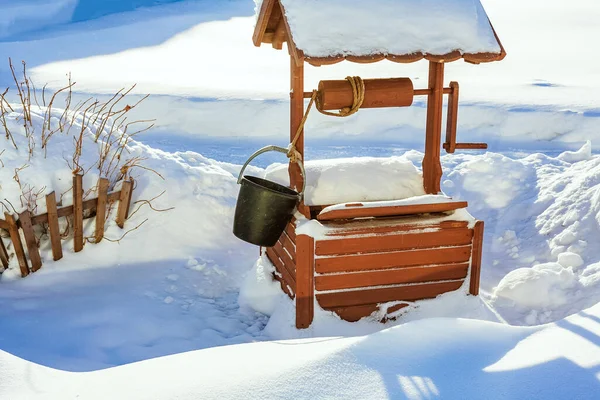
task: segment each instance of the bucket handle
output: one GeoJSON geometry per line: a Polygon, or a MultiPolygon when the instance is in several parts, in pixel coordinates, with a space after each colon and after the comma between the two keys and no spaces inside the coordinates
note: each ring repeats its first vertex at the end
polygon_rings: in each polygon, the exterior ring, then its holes
{"type": "MultiPolygon", "coordinates": [[[[269,145],[260,149],[250,156],[243,166],[239,174],[237,182],[239,185],[241,182],[243,177],[243,173],[251,161],[258,156],[266,152],[273,151],[279,152],[281,153],[288,154],[288,149],[273,145],[269,145]]],[[[300,168],[303,179],[303,185],[302,190],[299,194],[300,200],[303,197],[306,186],[306,175],[302,160],[296,161],[300,168]]]]}

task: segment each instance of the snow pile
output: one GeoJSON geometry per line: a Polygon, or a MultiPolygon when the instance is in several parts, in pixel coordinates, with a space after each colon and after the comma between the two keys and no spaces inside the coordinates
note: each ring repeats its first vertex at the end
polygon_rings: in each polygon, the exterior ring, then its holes
{"type": "Polygon", "coordinates": [[[0,39],[8,37],[29,31],[41,29],[50,26],[70,21],[72,17],[79,0],[0,0],[0,8],[2,12],[0,15],[0,39]]]}
{"type": "MultiPolygon", "coordinates": [[[[305,195],[305,203],[309,205],[328,205],[347,202],[395,200],[424,195],[422,175],[412,162],[404,157],[377,158],[369,157],[357,157],[355,158],[344,158],[329,160],[310,160],[305,162],[305,168],[307,176],[305,195]]],[[[285,185],[289,185],[288,164],[274,164],[267,168],[265,178],[285,185]]]]}
{"type": "MultiPolygon", "coordinates": [[[[231,231],[235,201],[239,188],[232,173],[238,173],[239,167],[207,159],[196,153],[165,153],[131,140],[122,155],[119,166],[129,159],[138,158],[144,168],[134,168],[129,171],[136,182],[131,210],[132,217],[127,222],[124,230],[117,227],[112,214],[106,224],[106,238],[117,240],[128,230],[143,224],[140,228],[131,232],[118,244],[106,240],[97,245],[87,244],[83,252],[76,254],[72,252],[72,239],[63,242],[64,259],[56,263],[72,269],[166,260],[192,260],[190,266],[196,269],[205,280],[202,290],[208,295],[217,295],[233,287],[239,287],[240,278],[239,267],[244,271],[252,264],[241,266],[239,260],[254,250],[253,246],[245,245],[234,237],[231,231]],[[231,251],[216,258],[214,252],[220,252],[225,248],[231,251]],[[155,198],[151,204],[154,209],[167,211],[153,211],[145,201],[155,198]]],[[[45,212],[44,195],[56,190],[57,200],[62,196],[63,205],[71,205],[74,140],[82,129],[82,114],[73,118],[72,128],[57,132],[49,139],[46,149],[41,148],[40,137],[46,108],[31,107],[35,142],[33,157],[29,158],[29,140],[23,127],[18,106],[13,105],[14,111],[6,115],[7,124],[16,143],[16,149],[3,133],[0,141],[2,148],[0,171],[1,198],[4,209],[22,211],[27,205],[21,202],[23,191],[39,192],[35,214],[45,212]],[[13,178],[17,169],[20,184],[13,178]]],[[[93,198],[100,173],[98,169],[99,151],[103,147],[102,140],[94,141],[95,125],[84,131],[80,157],[78,164],[84,172],[83,187],[86,198],[93,198]]],[[[41,245],[42,269],[53,268],[54,264],[49,246],[41,245]]],[[[16,259],[12,257],[11,268],[2,275],[2,280],[19,275],[16,259]]],[[[93,219],[84,221],[84,236],[93,236],[94,223],[93,219]]],[[[51,117],[53,130],[64,111],[53,107],[51,117]]],[[[111,190],[119,190],[117,167],[111,179],[111,190]]],[[[42,245],[47,237],[42,235],[42,245]]]]}
{"type": "Polygon", "coordinates": [[[532,325],[556,320],[600,302],[600,251],[589,240],[600,236],[600,157],[590,155],[590,144],[586,143],[578,152],[564,152],[555,158],[536,153],[517,161],[492,152],[480,157],[461,156],[445,157],[444,168],[452,168],[443,184],[446,193],[469,201],[471,214],[486,222],[482,276],[482,287],[488,293],[493,307],[510,323],[532,325]]]}
{"type": "Polygon", "coordinates": [[[479,0],[459,0],[451,2],[440,0],[428,0],[417,2],[407,0],[378,2],[376,6],[362,0],[282,0],[295,43],[307,56],[320,57],[339,55],[354,55],[387,54],[402,55],[420,52],[441,55],[457,50],[463,53],[500,52],[500,48],[484,10],[479,0]]]}
{"type": "Polygon", "coordinates": [[[512,327],[490,322],[445,318],[416,321],[365,336],[256,343],[201,350],[88,373],[69,373],[40,366],[0,351],[0,397],[21,400],[80,398],[84,400],[113,398],[177,400],[208,399],[296,399],[403,398],[414,399],[433,398],[456,399],[560,399],[571,398],[585,400],[598,398],[597,362],[600,357],[597,339],[600,335],[600,305],[555,323],[534,328],[512,327]],[[405,347],[397,343],[411,343],[405,347]]]}

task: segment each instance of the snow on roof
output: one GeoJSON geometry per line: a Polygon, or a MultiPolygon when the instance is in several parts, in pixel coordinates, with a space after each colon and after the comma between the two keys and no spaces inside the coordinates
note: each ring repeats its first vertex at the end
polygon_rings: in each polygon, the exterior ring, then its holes
{"type": "MultiPolygon", "coordinates": [[[[414,55],[435,56],[451,55],[449,62],[458,59],[466,54],[475,55],[487,55],[476,62],[499,60],[503,57],[504,53],[485,11],[479,0],[379,0],[375,1],[355,0],[280,0],[283,7],[292,37],[297,49],[302,50],[306,58],[329,58],[333,57],[385,55],[394,56],[414,55]]],[[[257,10],[261,13],[267,13],[269,18],[279,18],[279,11],[268,13],[269,3],[273,3],[273,7],[278,7],[277,0],[264,0],[264,4],[257,0],[257,10]]],[[[423,57],[415,57],[414,62],[423,57]]],[[[265,24],[262,29],[269,29],[265,24]]],[[[259,23],[256,29],[261,29],[259,23]]]]}

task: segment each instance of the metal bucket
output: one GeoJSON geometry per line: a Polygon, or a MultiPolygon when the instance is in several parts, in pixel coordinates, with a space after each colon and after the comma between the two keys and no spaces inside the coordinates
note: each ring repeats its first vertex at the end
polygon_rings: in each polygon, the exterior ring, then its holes
{"type": "Polygon", "coordinates": [[[301,193],[274,182],[253,176],[243,176],[243,172],[251,161],[260,154],[270,151],[275,151],[287,154],[288,150],[277,146],[268,146],[256,151],[246,162],[239,173],[238,182],[241,186],[237,201],[234,220],[233,232],[236,237],[249,243],[264,247],[270,247],[274,246],[292,217],[304,193],[306,181],[305,172],[302,162],[298,162],[303,176],[303,187],[301,193]]]}

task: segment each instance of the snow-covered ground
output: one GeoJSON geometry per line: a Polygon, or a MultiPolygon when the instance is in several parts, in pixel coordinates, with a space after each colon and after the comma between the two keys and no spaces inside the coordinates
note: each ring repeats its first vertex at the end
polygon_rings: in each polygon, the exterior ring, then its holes
{"type": "MultiPolygon", "coordinates": [[[[259,260],[257,249],[238,240],[230,233],[237,191],[236,176],[245,158],[262,144],[288,144],[288,58],[286,52],[252,46],[254,4],[251,0],[117,1],[95,5],[90,1],[0,0],[0,54],[25,61],[38,86],[63,87],[67,71],[77,80],[75,101],[94,95],[104,100],[122,87],[138,83],[134,96],[153,95],[132,112],[132,118],[157,118],[157,129],[141,135],[130,144],[131,155],[147,158],[145,164],[166,178],[138,169],[134,201],[151,198],[166,190],[153,206],[175,209],[157,213],[144,206],[127,224],[132,226],[149,221],[118,243],[87,244],[83,253],[73,254],[67,241],[64,259],[54,264],[49,247],[42,248],[43,269],[25,279],[18,279],[16,263],[0,277],[0,399],[121,398],[352,398],[593,398],[600,385],[600,311],[600,251],[594,246],[600,236],[600,158],[594,154],[600,144],[597,56],[594,51],[600,7],[592,0],[552,1],[486,0],[482,1],[508,54],[504,62],[475,66],[460,62],[448,65],[446,82],[457,79],[461,85],[459,141],[488,141],[490,152],[462,152],[442,157],[444,193],[468,201],[471,214],[486,222],[481,299],[446,297],[401,320],[383,325],[367,322],[348,324],[320,312],[312,329],[297,332],[293,327],[292,304],[268,278],[268,265],[259,260]],[[200,349],[205,350],[146,361],[142,360],[200,349]],[[211,348],[258,341],[266,343],[211,348]],[[303,337],[303,342],[276,341],[303,337]]],[[[397,110],[367,110],[342,121],[312,113],[307,124],[307,154],[310,159],[365,156],[402,158],[420,167],[423,145],[425,103],[417,101],[414,107],[397,110]]],[[[63,156],[71,150],[71,137],[55,136],[50,143],[49,158],[33,158],[19,176],[32,185],[64,192],[71,175],[63,156]]],[[[374,65],[343,64],[308,69],[307,90],[325,78],[396,76],[410,76],[417,87],[425,87],[425,63],[402,65],[385,62],[374,65]]],[[[26,144],[16,151],[0,136],[0,198],[19,203],[13,172],[24,164],[26,144]]],[[[12,84],[7,63],[0,63],[0,87],[12,84]]],[[[90,139],[84,147],[83,159],[92,162],[98,150],[90,139]]],[[[256,160],[259,167],[283,160],[273,155],[256,160]]],[[[106,237],[119,238],[123,231],[111,223],[106,237]]],[[[83,185],[90,189],[98,175],[90,174],[83,185]]],[[[15,133],[20,129],[14,115],[9,118],[15,133]]],[[[35,110],[34,115],[39,122],[45,110],[35,110]]]]}
{"type": "Polygon", "coordinates": [[[590,400],[597,399],[600,371],[600,308],[596,306],[555,323],[536,327],[514,327],[482,321],[440,318],[424,320],[388,329],[370,335],[348,338],[326,338],[258,343],[201,350],[94,372],[75,374],[34,364],[0,351],[0,396],[12,400],[63,399],[104,399],[108,398],[177,400],[210,399],[320,399],[328,398],[351,399],[482,399],[504,400],[521,399],[567,399],[590,400]]]}

